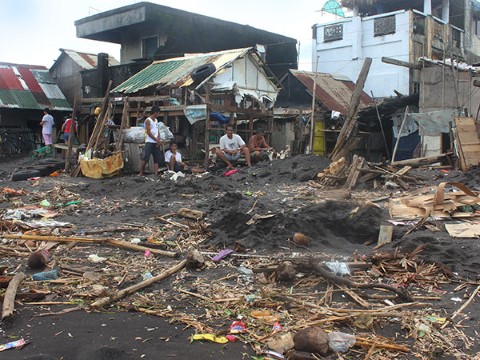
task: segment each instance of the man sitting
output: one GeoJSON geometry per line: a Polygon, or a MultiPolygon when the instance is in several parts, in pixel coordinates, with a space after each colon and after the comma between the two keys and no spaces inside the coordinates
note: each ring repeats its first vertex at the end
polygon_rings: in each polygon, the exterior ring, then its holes
{"type": "Polygon", "coordinates": [[[220,138],[220,147],[216,149],[216,153],[217,157],[227,164],[227,169],[233,169],[232,162],[238,160],[242,154],[244,156],[248,166],[251,167],[250,152],[248,148],[243,140],[238,134],[233,134],[233,125],[226,125],[226,134],[220,138]]]}
{"type": "Polygon", "coordinates": [[[265,138],[263,129],[258,129],[256,133],[251,136],[248,143],[248,147],[250,152],[252,161],[255,163],[261,160],[268,158],[269,151],[273,151],[273,148],[268,145],[265,138]]]}

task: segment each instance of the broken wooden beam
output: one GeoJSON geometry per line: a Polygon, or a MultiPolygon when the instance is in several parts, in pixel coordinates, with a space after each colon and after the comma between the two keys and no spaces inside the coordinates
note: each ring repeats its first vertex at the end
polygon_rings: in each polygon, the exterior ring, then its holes
{"type": "Polygon", "coordinates": [[[389,64],[405,67],[412,69],[418,70],[422,69],[422,66],[419,64],[415,64],[403,61],[388,57],[382,57],[381,60],[383,62],[389,64]]]}
{"type": "Polygon", "coordinates": [[[15,299],[17,292],[17,290],[20,284],[27,276],[22,272],[15,275],[10,282],[5,293],[3,302],[2,315],[2,322],[6,318],[13,316],[15,299]]]}
{"type": "Polygon", "coordinates": [[[400,166],[405,166],[407,165],[413,167],[417,167],[437,162],[448,156],[450,156],[454,153],[448,152],[450,153],[446,153],[438,155],[427,157],[423,157],[411,159],[396,161],[391,165],[400,166]]]}

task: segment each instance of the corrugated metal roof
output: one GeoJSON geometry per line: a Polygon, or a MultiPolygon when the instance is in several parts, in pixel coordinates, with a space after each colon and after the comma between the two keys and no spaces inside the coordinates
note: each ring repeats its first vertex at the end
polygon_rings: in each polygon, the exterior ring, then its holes
{"type": "Polygon", "coordinates": [[[143,89],[158,85],[176,88],[190,85],[192,81],[190,74],[195,68],[208,63],[213,63],[218,71],[238,58],[245,55],[252,48],[243,48],[241,49],[229,50],[217,52],[187,55],[183,57],[169,59],[154,62],[146,68],[136,74],[112,90],[112,92],[135,93],[143,89]]]}
{"type": "MultiPolygon", "coordinates": [[[[289,70],[302,84],[306,86],[312,94],[315,80],[316,78],[316,87],[315,91],[317,100],[326,106],[330,110],[338,111],[344,115],[348,112],[348,110],[355,85],[352,81],[340,80],[335,79],[331,74],[321,73],[317,73],[295,70],[289,70]]],[[[359,110],[372,104],[373,102],[372,98],[363,92],[360,99],[359,110]]]]}
{"type": "Polygon", "coordinates": [[[0,63],[0,107],[39,110],[48,107],[52,110],[70,111],[71,107],[67,102],[65,97],[59,88],[51,78],[47,69],[42,66],[5,63],[0,63]]]}
{"type": "MultiPolygon", "coordinates": [[[[65,49],[59,49],[67,55],[74,61],[83,69],[92,69],[97,67],[97,54],[87,53],[73,50],[65,49]]],[[[120,64],[118,60],[111,56],[109,56],[109,66],[114,66],[120,64]]]]}

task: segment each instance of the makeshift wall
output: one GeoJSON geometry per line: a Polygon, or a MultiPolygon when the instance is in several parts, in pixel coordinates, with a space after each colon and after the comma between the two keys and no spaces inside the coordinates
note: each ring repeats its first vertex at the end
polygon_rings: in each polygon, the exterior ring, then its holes
{"type": "Polygon", "coordinates": [[[434,66],[430,67],[426,67],[421,70],[419,110],[421,113],[446,109],[467,108],[469,114],[475,115],[480,103],[480,87],[473,87],[473,80],[478,79],[474,74],[468,71],[460,71],[453,73],[451,67],[443,66],[434,66]],[[455,79],[458,79],[457,86],[455,79]]]}

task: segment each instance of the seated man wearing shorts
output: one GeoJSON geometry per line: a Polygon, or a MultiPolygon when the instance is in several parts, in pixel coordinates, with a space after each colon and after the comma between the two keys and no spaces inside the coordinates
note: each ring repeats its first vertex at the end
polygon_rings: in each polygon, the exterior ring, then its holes
{"type": "Polygon", "coordinates": [[[216,149],[216,153],[217,157],[227,164],[227,169],[232,169],[233,167],[232,162],[238,160],[242,154],[244,156],[248,166],[251,166],[250,156],[250,152],[248,148],[243,140],[238,134],[233,134],[233,125],[227,125],[226,130],[226,134],[220,138],[220,147],[216,149]]]}

